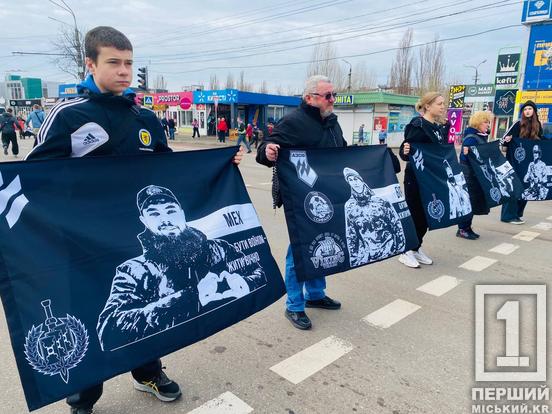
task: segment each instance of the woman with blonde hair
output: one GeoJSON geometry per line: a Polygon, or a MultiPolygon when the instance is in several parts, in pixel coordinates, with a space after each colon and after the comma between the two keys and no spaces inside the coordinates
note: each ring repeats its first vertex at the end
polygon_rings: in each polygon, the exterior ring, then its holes
{"type": "MultiPolygon", "coordinates": [[[[416,105],[416,110],[423,114],[412,119],[405,129],[405,138],[400,148],[400,157],[405,161],[409,161],[410,143],[424,143],[443,144],[447,142],[441,122],[445,115],[445,102],[443,96],[437,92],[427,92],[416,105]]],[[[409,267],[416,268],[423,264],[432,264],[433,260],[420,248],[428,228],[424,210],[421,199],[419,189],[411,163],[407,162],[404,178],[405,198],[415,225],[417,235],[419,240],[419,244],[416,249],[407,252],[399,256],[399,261],[409,267]]]]}
{"type": "Polygon", "coordinates": [[[469,118],[469,127],[465,129],[460,156],[460,163],[467,185],[473,214],[458,224],[458,229],[456,235],[458,237],[470,240],[476,240],[481,236],[474,232],[472,228],[473,215],[487,215],[490,211],[485,201],[485,196],[481,187],[476,178],[468,156],[471,147],[486,143],[488,140],[488,135],[492,119],[492,114],[487,111],[477,111],[469,118]]]}
{"type": "MultiPolygon", "coordinates": [[[[521,118],[511,126],[500,141],[501,145],[505,147],[509,147],[512,138],[518,137],[522,139],[537,140],[542,139],[543,135],[543,129],[538,117],[536,104],[533,101],[529,100],[521,106],[521,118]]],[[[523,214],[527,203],[526,200],[509,199],[502,205],[501,216],[501,221],[517,225],[524,224],[523,214]]]]}

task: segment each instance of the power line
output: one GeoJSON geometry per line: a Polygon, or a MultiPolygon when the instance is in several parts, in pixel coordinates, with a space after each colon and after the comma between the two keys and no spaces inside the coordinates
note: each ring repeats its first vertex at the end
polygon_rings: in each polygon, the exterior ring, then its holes
{"type": "MultiPolygon", "coordinates": [[[[235,58],[255,57],[263,54],[270,53],[289,52],[287,51],[311,47],[313,46],[331,43],[335,43],[356,38],[380,33],[394,29],[405,27],[440,19],[456,16],[461,14],[484,10],[488,9],[491,6],[498,6],[510,0],[502,0],[497,2],[475,8],[466,9],[438,16],[429,17],[424,19],[420,19],[416,21],[409,21],[388,25],[376,26],[367,31],[362,29],[363,33],[346,36],[341,38],[303,45],[278,49],[271,49],[266,52],[258,52],[233,57],[235,58]]],[[[193,60],[184,60],[187,64],[211,62],[219,60],[224,57],[214,57],[216,58],[193,60]]],[[[181,60],[174,60],[155,62],[158,64],[171,64],[180,63],[181,60]]],[[[342,34],[358,32],[360,30],[348,30],[341,33],[342,34]]],[[[272,46],[289,42],[290,41],[284,41],[280,43],[274,42],[267,46],[272,46]]],[[[302,40],[317,38],[320,36],[313,36],[302,40]]]]}
{"type": "MultiPolygon", "coordinates": [[[[229,69],[245,69],[271,67],[279,67],[304,64],[314,63],[337,60],[347,58],[363,57],[395,51],[401,49],[401,47],[394,47],[376,51],[357,54],[347,55],[324,59],[279,63],[275,63],[258,65],[236,66],[215,66],[192,70],[175,72],[163,72],[167,74],[180,74],[191,73],[208,70],[229,69]]],[[[440,43],[479,36],[485,34],[516,27],[520,27],[520,24],[513,24],[485,30],[485,31],[458,36],[435,40],[430,42],[421,43],[409,46],[407,49],[415,48],[437,43],[440,43]]]]}

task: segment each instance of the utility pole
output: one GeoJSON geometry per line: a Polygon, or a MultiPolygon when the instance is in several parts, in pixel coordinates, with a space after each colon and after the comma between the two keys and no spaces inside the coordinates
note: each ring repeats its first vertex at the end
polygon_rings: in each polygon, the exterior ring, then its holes
{"type": "Polygon", "coordinates": [[[78,29],[76,18],[75,14],[69,5],[63,0],[59,0],[61,4],[53,0],[48,0],[53,4],[71,14],[74,24],[74,38],[75,58],[75,62],[77,66],[77,71],[78,77],[81,81],[84,80],[85,74],[83,52],[81,45],[80,33],[78,29]]]}
{"type": "Polygon", "coordinates": [[[479,74],[478,70],[479,66],[486,62],[487,61],[486,59],[484,60],[475,66],[471,65],[464,65],[465,67],[472,68],[475,70],[475,73],[474,82],[476,86],[478,83],[479,77],[478,73],[479,74]]]}
{"type": "Polygon", "coordinates": [[[345,63],[349,65],[348,80],[348,85],[347,89],[348,93],[351,93],[351,85],[352,69],[352,65],[347,60],[343,59],[341,60],[345,62],[345,63]]]}

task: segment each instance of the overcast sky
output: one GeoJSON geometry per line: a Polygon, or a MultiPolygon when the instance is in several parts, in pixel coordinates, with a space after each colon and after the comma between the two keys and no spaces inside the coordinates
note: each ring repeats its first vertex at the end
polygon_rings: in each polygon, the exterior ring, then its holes
{"type": "MultiPolygon", "coordinates": [[[[521,0],[424,0],[332,0],[264,0],[252,2],[230,0],[200,1],[166,0],[162,2],[147,0],[106,1],[100,0],[65,0],[76,14],[78,26],[84,30],[100,25],[110,25],[124,32],[134,44],[135,71],[146,64],[150,70],[150,85],[159,73],[167,79],[169,91],[179,91],[184,85],[207,84],[211,75],[216,74],[223,87],[229,71],[237,78],[243,68],[246,81],[259,86],[264,80],[273,92],[279,85],[283,91],[299,90],[305,79],[307,63],[317,42],[332,40],[338,56],[352,63],[353,69],[362,62],[376,75],[378,84],[386,83],[395,51],[376,53],[396,46],[407,28],[414,28],[414,44],[432,41],[437,34],[442,39],[453,38],[511,25],[515,27],[444,42],[447,79],[468,83],[473,81],[474,70],[464,67],[488,60],[480,68],[481,83],[492,81],[499,48],[515,46],[526,47],[528,33],[520,23],[522,4],[521,0]]],[[[74,82],[72,78],[57,68],[48,56],[13,56],[12,51],[56,53],[53,43],[62,25],[56,19],[72,25],[71,15],[46,0],[0,0],[0,70],[2,78],[6,72],[48,80],[74,82]]],[[[348,65],[339,60],[346,73],[348,65]]]]}

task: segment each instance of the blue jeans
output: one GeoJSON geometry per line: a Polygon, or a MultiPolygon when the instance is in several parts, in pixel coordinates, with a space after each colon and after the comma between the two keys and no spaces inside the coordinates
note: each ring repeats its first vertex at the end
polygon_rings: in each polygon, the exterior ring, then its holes
{"type": "Polygon", "coordinates": [[[508,222],[515,219],[518,219],[523,216],[524,210],[527,204],[527,200],[518,200],[510,198],[506,202],[502,204],[501,215],[501,221],[508,222]]]}
{"type": "Polygon", "coordinates": [[[325,277],[321,277],[304,282],[299,282],[296,275],[291,246],[289,246],[286,257],[286,263],[285,282],[287,293],[286,307],[290,311],[297,312],[304,311],[305,307],[305,301],[323,299],[325,295],[326,282],[325,277]]]}
{"type": "Polygon", "coordinates": [[[170,140],[174,140],[175,138],[175,129],[173,128],[169,128],[169,138],[170,140]]]}
{"type": "Polygon", "coordinates": [[[246,135],[238,135],[237,145],[239,146],[241,143],[242,142],[244,143],[248,151],[250,151],[250,146],[245,136],[246,135]]]}

